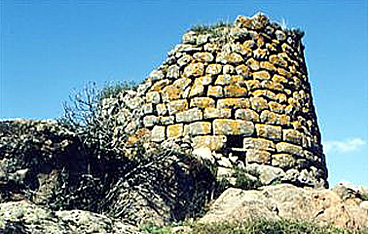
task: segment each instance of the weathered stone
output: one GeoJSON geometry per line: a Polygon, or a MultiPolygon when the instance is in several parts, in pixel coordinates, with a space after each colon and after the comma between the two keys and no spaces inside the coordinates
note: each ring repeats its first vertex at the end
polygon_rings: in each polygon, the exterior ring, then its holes
{"type": "Polygon", "coordinates": [[[162,103],[158,104],[157,103],[156,108],[157,114],[160,116],[162,116],[167,114],[167,109],[166,104],[162,103]]]}
{"type": "Polygon", "coordinates": [[[303,134],[300,132],[296,130],[292,129],[284,129],[283,132],[283,140],[287,142],[293,143],[298,145],[302,145],[303,138],[303,134]]]}
{"type": "Polygon", "coordinates": [[[272,141],[260,138],[244,138],[243,143],[243,148],[248,149],[256,149],[270,151],[274,151],[275,149],[275,145],[272,141]]]}
{"type": "Polygon", "coordinates": [[[207,96],[211,97],[220,98],[218,97],[223,97],[223,88],[220,86],[210,86],[208,87],[207,96]]]}
{"type": "Polygon", "coordinates": [[[254,97],[250,99],[250,102],[252,109],[258,112],[262,111],[263,110],[268,109],[268,105],[267,100],[261,97],[254,97]]]}
{"type": "Polygon", "coordinates": [[[246,66],[243,64],[240,65],[235,68],[236,73],[239,75],[240,75],[245,78],[249,78],[250,76],[250,69],[246,66]]]}
{"type": "Polygon", "coordinates": [[[215,52],[219,49],[219,45],[216,43],[206,43],[203,47],[205,52],[206,51],[213,53],[211,52],[215,52]]]}
{"type": "Polygon", "coordinates": [[[153,112],[153,104],[151,103],[147,103],[149,104],[144,104],[143,106],[143,110],[144,114],[152,114],[153,112]]]}
{"type": "Polygon", "coordinates": [[[244,61],[244,60],[241,55],[240,55],[236,53],[227,53],[221,52],[217,54],[216,61],[217,62],[225,64],[238,64],[244,61]]]}
{"type": "Polygon", "coordinates": [[[276,39],[279,41],[283,41],[286,40],[286,36],[284,32],[281,30],[276,30],[275,35],[276,35],[276,39]]]}
{"type": "Polygon", "coordinates": [[[201,34],[197,36],[197,45],[201,45],[207,43],[210,35],[208,34],[201,34]]]}
{"type": "Polygon", "coordinates": [[[215,163],[215,159],[212,155],[211,149],[207,147],[201,147],[199,148],[195,148],[192,153],[192,154],[197,156],[198,158],[199,156],[200,161],[207,160],[213,164],[215,163]]]}
{"type": "Polygon", "coordinates": [[[177,62],[180,67],[182,67],[188,64],[193,60],[192,56],[188,55],[189,54],[184,54],[177,62]]]}
{"type": "Polygon", "coordinates": [[[248,149],[246,153],[246,163],[252,163],[254,162],[262,164],[270,164],[271,160],[271,153],[268,152],[263,150],[253,149],[248,149]]]}
{"type": "Polygon", "coordinates": [[[220,180],[223,178],[227,178],[231,176],[234,172],[234,170],[230,168],[226,167],[219,166],[217,169],[217,173],[216,177],[220,180]]]}
{"type": "Polygon", "coordinates": [[[178,100],[172,101],[167,104],[168,110],[170,115],[177,113],[175,112],[180,112],[188,109],[188,103],[186,99],[180,99],[178,100]]]}
{"type": "Polygon", "coordinates": [[[256,80],[247,80],[246,83],[246,85],[249,91],[257,90],[257,89],[261,88],[261,84],[260,81],[256,80]]]}
{"type": "Polygon", "coordinates": [[[222,167],[228,168],[232,168],[233,166],[231,162],[228,158],[222,157],[218,162],[217,160],[218,165],[222,167]]]}
{"type": "Polygon", "coordinates": [[[161,141],[165,140],[165,127],[163,126],[159,126],[157,125],[153,127],[152,131],[151,140],[155,142],[163,142],[161,141]]]}
{"type": "Polygon", "coordinates": [[[211,53],[207,52],[198,52],[193,55],[194,59],[198,61],[198,62],[202,62],[207,63],[212,62],[214,60],[214,56],[211,53]]]}
{"type": "Polygon", "coordinates": [[[273,112],[281,114],[284,113],[285,107],[285,106],[273,101],[272,101],[268,103],[269,107],[269,109],[273,112]]]}
{"type": "Polygon", "coordinates": [[[203,85],[198,83],[195,83],[192,87],[190,91],[189,97],[202,96],[204,95],[204,92],[205,90],[203,85]]]}
{"type": "Polygon", "coordinates": [[[173,85],[168,85],[170,86],[166,86],[162,91],[162,93],[161,95],[164,102],[168,102],[174,100],[180,99],[182,94],[182,90],[178,88],[173,85]]]}
{"type": "Polygon", "coordinates": [[[252,163],[248,165],[249,169],[255,171],[259,174],[259,179],[262,184],[267,185],[268,185],[275,181],[279,181],[285,176],[285,172],[280,168],[273,167],[268,165],[261,165],[254,163],[252,163]]]}
{"type": "Polygon", "coordinates": [[[250,109],[237,109],[235,113],[235,119],[240,119],[248,121],[251,121],[255,123],[259,122],[259,115],[254,111],[250,109]]]}
{"type": "Polygon", "coordinates": [[[213,79],[211,75],[205,75],[207,76],[203,76],[195,79],[195,85],[207,85],[211,84],[213,79]]]}
{"type": "Polygon", "coordinates": [[[170,138],[177,138],[183,136],[183,124],[173,124],[175,125],[171,125],[167,126],[167,137],[170,138]]]}
{"type": "Polygon", "coordinates": [[[177,44],[179,45],[175,46],[175,50],[177,50],[179,52],[197,52],[202,50],[202,48],[196,45],[188,44],[177,44]]]}
{"type": "Polygon", "coordinates": [[[286,60],[284,60],[281,56],[277,55],[271,55],[269,58],[270,63],[274,64],[276,66],[280,66],[286,68],[287,68],[288,64],[286,60]]]}
{"type": "Polygon", "coordinates": [[[249,136],[253,134],[254,130],[254,125],[252,122],[240,120],[220,119],[214,119],[213,124],[214,134],[219,135],[242,135],[249,136]]]}
{"type": "Polygon", "coordinates": [[[232,85],[245,86],[245,82],[242,76],[237,75],[233,75],[225,74],[223,75],[219,75],[215,82],[215,85],[232,85]]]}
{"type": "Polygon", "coordinates": [[[261,70],[263,71],[253,72],[252,74],[254,79],[263,80],[267,80],[271,78],[270,73],[265,70],[261,70]]]}
{"type": "Polygon", "coordinates": [[[220,74],[222,70],[222,65],[220,64],[209,64],[206,69],[206,73],[208,74],[215,75],[220,74]]]}
{"type": "Polygon", "coordinates": [[[184,135],[195,136],[199,135],[203,135],[210,134],[211,132],[211,123],[209,122],[195,122],[184,126],[184,135]]]}
{"type": "Polygon", "coordinates": [[[206,97],[196,97],[192,99],[190,103],[190,107],[207,108],[211,107],[215,107],[215,102],[212,98],[206,97]]]}
{"type": "Polygon", "coordinates": [[[223,66],[223,74],[233,74],[235,72],[235,68],[231,65],[227,64],[223,66]]]}
{"type": "Polygon", "coordinates": [[[159,118],[153,115],[148,115],[150,116],[145,116],[143,119],[143,123],[145,127],[151,127],[158,123],[159,123],[159,118]]]}
{"type": "Polygon", "coordinates": [[[231,116],[231,109],[212,108],[205,108],[204,111],[204,119],[223,118],[230,118],[231,116]]]}
{"type": "Polygon", "coordinates": [[[195,44],[197,39],[197,34],[195,32],[189,31],[191,32],[185,33],[182,37],[182,42],[185,43],[191,44],[195,44]]]}
{"type": "Polygon", "coordinates": [[[287,77],[285,78],[290,79],[292,76],[292,74],[288,71],[283,68],[279,67],[278,69],[277,67],[277,73],[282,76],[287,77]]]}
{"type": "Polygon", "coordinates": [[[149,76],[149,78],[153,81],[155,81],[163,79],[165,76],[162,70],[155,70],[151,72],[149,76]]]}
{"type": "Polygon", "coordinates": [[[287,103],[287,96],[285,94],[281,93],[280,93],[276,95],[276,99],[278,102],[279,103],[283,104],[287,103]]]}
{"type": "Polygon", "coordinates": [[[253,55],[255,59],[267,59],[267,58],[269,54],[268,50],[266,49],[257,48],[257,49],[253,51],[253,55]]]}
{"type": "Polygon", "coordinates": [[[261,86],[263,89],[267,89],[273,91],[283,92],[285,88],[284,87],[282,84],[275,82],[271,80],[265,80],[261,82],[261,86]]]}
{"type": "Polygon", "coordinates": [[[260,65],[259,61],[258,61],[253,58],[251,58],[247,60],[246,64],[254,71],[258,71],[260,69],[260,65]]]}
{"type": "Polygon", "coordinates": [[[280,141],[282,138],[282,129],[280,126],[276,126],[261,124],[257,124],[255,125],[257,136],[276,141],[280,141]]]}
{"type": "Polygon", "coordinates": [[[274,65],[267,61],[261,61],[260,63],[260,67],[263,69],[270,71],[276,71],[276,67],[274,65]]]}
{"type": "Polygon", "coordinates": [[[260,116],[261,123],[279,125],[286,126],[290,126],[291,124],[290,120],[290,116],[283,114],[282,115],[278,114],[275,113],[268,110],[263,110],[260,116]]]}
{"type": "Polygon", "coordinates": [[[160,92],[154,91],[156,92],[148,92],[146,95],[146,101],[149,103],[153,103],[155,104],[160,103],[161,99],[161,97],[159,93],[160,92]]]}
{"type": "Polygon", "coordinates": [[[176,65],[172,65],[168,68],[167,75],[166,75],[168,78],[177,79],[180,75],[179,67],[176,65]]]}
{"type": "Polygon", "coordinates": [[[291,168],[295,166],[296,162],[295,158],[292,155],[288,154],[276,154],[272,155],[272,166],[280,167],[281,168],[286,169],[291,168]]]}
{"type": "Polygon", "coordinates": [[[188,85],[192,82],[191,79],[185,78],[181,78],[176,80],[174,80],[176,81],[172,84],[179,89],[184,90],[188,87],[188,85]]]}
{"type": "Polygon", "coordinates": [[[217,108],[230,108],[235,109],[239,108],[246,109],[250,107],[250,103],[248,99],[242,98],[224,98],[226,99],[221,99],[217,101],[217,108]]]}
{"type": "Polygon", "coordinates": [[[206,147],[210,148],[213,151],[222,150],[226,143],[226,136],[224,135],[209,135],[207,136],[197,136],[192,139],[193,143],[193,148],[206,147]]]}
{"type": "Polygon", "coordinates": [[[202,111],[197,108],[193,108],[195,109],[191,109],[177,113],[176,116],[176,121],[179,122],[191,122],[204,119],[203,118],[203,116],[202,111]]]}
{"type": "Polygon", "coordinates": [[[271,91],[267,90],[256,90],[252,92],[252,95],[255,97],[264,97],[268,99],[275,100],[276,98],[276,94],[271,91]]]}
{"type": "Polygon", "coordinates": [[[231,86],[225,86],[224,91],[225,98],[226,97],[243,97],[247,95],[247,90],[246,88],[233,85],[229,85],[231,86]]]}
{"type": "Polygon", "coordinates": [[[296,155],[300,157],[303,157],[304,155],[303,148],[300,146],[299,146],[289,143],[283,142],[279,142],[281,143],[277,143],[276,146],[277,152],[286,153],[293,154],[291,155],[296,155]]]}
{"type": "Polygon", "coordinates": [[[188,78],[191,77],[198,77],[203,75],[204,73],[204,64],[202,63],[192,63],[188,65],[187,65],[184,70],[184,74],[183,75],[188,78]]]}
{"type": "Polygon", "coordinates": [[[166,79],[162,79],[164,80],[160,80],[154,83],[150,89],[149,91],[153,92],[154,91],[160,91],[166,86],[170,84],[170,80],[166,79]]]}
{"type": "Polygon", "coordinates": [[[174,124],[175,119],[174,116],[159,116],[160,120],[160,124],[163,125],[167,125],[174,124]]]}

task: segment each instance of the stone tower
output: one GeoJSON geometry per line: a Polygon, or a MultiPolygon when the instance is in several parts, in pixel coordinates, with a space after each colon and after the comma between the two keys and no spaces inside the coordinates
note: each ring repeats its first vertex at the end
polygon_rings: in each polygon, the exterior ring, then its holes
{"type": "Polygon", "coordinates": [[[198,26],[187,32],[182,38],[182,42],[169,52],[167,60],[140,85],[138,91],[144,98],[142,125],[151,132],[151,141],[159,143],[172,139],[190,138],[194,149],[210,149],[211,159],[218,168],[218,176],[231,173],[237,167],[245,169],[249,173],[249,177],[267,185],[276,182],[292,183],[300,186],[327,187],[327,172],[316,115],[312,100],[311,89],[308,79],[301,38],[304,34],[298,29],[286,29],[275,23],[271,23],[265,15],[259,13],[251,18],[239,16],[233,25],[221,24],[210,26],[198,26]]]}

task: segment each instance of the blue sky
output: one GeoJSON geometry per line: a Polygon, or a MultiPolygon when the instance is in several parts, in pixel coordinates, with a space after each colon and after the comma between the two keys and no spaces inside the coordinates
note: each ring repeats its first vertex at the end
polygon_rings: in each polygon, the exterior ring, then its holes
{"type": "Polygon", "coordinates": [[[368,186],[368,21],[368,4],[366,0],[336,1],[212,1],[101,1],[36,1],[13,1],[1,0],[1,61],[0,94],[0,118],[56,118],[62,114],[62,101],[67,100],[73,89],[79,89],[92,80],[101,85],[110,81],[141,81],[164,60],[168,51],[181,40],[181,35],[194,24],[211,24],[220,21],[233,22],[237,15],[251,16],[258,11],[264,12],[274,21],[285,21],[289,27],[299,27],[306,32],[304,39],[306,59],[321,131],[328,163],[330,184],[334,185],[337,181],[346,180],[351,181],[355,184],[368,186]]]}

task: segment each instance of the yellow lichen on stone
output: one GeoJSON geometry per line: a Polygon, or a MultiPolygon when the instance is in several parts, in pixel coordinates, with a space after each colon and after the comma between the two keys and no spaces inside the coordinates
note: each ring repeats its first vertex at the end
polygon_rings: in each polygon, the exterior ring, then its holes
{"type": "Polygon", "coordinates": [[[247,95],[247,90],[246,88],[233,85],[229,85],[231,86],[225,86],[224,91],[225,97],[243,97],[247,95]]]}
{"type": "Polygon", "coordinates": [[[187,65],[184,70],[184,77],[188,78],[191,77],[198,77],[203,75],[204,73],[204,64],[202,63],[192,63],[188,65],[187,65]]]}
{"type": "Polygon", "coordinates": [[[240,108],[245,109],[250,107],[250,103],[248,99],[244,98],[224,98],[226,99],[221,99],[217,101],[217,108],[231,108],[235,109],[240,108]]]}
{"type": "Polygon", "coordinates": [[[213,127],[215,136],[216,135],[240,135],[249,136],[253,134],[254,130],[254,125],[252,122],[248,121],[239,120],[223,119],[215,119],[213,122],[213,127]]]}
{"type": "Polygon", "coordinates": [[[217,97],[215,98],[223,97],[223,88],[220,86],[210,86],[208,87],[207,96],[212,97],[217,97]]]}
{"type": "Polygon", "coordinates": [[[197,97],[192,99],[191,98],[190,107],[207,108],[211,107],[215,107],[215,102],[212,98],[206,97],[197,97]]]}
{"type": "Polygon", "coordinates": [[[185,125],[181,124],[173,124],[175,125],[171,125],[167,126],[167,137],[170,138],[177,138],[182,136],[183,134],[183,126],[185,125]]]}

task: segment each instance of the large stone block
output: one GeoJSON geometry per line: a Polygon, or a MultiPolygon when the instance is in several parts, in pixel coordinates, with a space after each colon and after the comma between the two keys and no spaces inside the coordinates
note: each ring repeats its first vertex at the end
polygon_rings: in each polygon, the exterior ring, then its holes
{"type": "Polygon", "coordinates": [[[259,115],[254,111],[250,109],[239,109],[235,111],[235,119],[240,119],[248,121],[250,121],[255,122],[253,123],[259,122],[259,115]]]}
{"type": "Polygon", "coordinates": [[[184,126],[183,124],[173,124],[175,125],[171,125],[167,126],[167,137],[170,138],[177,138],[183,136],[183,132],[184,126]]]}
{"type": "Polygon", "coordinates": [[[268,71],[262,70],[263,71],[253,72],[252,74],[254,79],[263,80],[269,80],[271,77],[268,71]]]}
{"type": "Polygon", "coordinates": [[[262,164],[270,164],[271,162],[271,153],[270,153],[267,151],[255,149],[248,149],[246,153],[246,164],[254,162],[262,164]]]}
{"type": "Polygon", "coordinates": [[[214,134],[219,135],[242,135],[249,136],[253,134],[254,130],[254,125],[252,122],[248,121],[239,120],[221,119],[214,119],[213,124],[214,134]]]}
{"type": "Polygon", "coordinates": [[[275,144],[272,141],[260,138],[244,138],[243,143],[243,148],[246,149],[256,149],[268,151],[274,151],[276,147],[275,148],[275,144]]]}
{"type": "Polygon", "coordinates": [[[224,135],[209,135],[207,136],[197,136],[192,139],[193,144],[193,148],[207,147],[211,149],[213,151],[215,151],[223,149],[226,143],[226,136],[224,135]]]}
{"type": "Polygon", "coordinates": [[[288,154],[276,154],[272,155],[272,166],[280,167],[281,168],[286,169],[294,167],[296,165],[296,161],[294,157],[292,155],[288,154]]]}
{"type": "Polygon", "coordinates": [[[271,100],[275,100],[276,98],[276,94],[274,92],[267,90],[256,90],[252,92],[252,95],[255,97],[263,97],[271,100]]]}
{"type": "Polygon", "coordinates": [[[227,109],[213,108],[207,108],[205,109],[204,110],[204,119],[209,119],[218,118],[223,119],[232,117],[231,116],[231,109],[227,109]]]}
{"type": "Polygon", "coordinates": [[[280,141],[282,138],[282,129],[280,126],[276,126],[263,124],[257,124],[255,125],[257,136],[268,139],[276,141],[280,141]]]}
{"type": "Polygon", "coordinates": [[[182,78],[178,79],[172,84],[179,89],[184,90],[185,90],[192,81],[191,79],[187,78],[182,78]]]}
{"type": "Polygon", "coordinates": [[[204,92],[205,90],[203,85],[199,83],[195,83],[192,87],[190,91],[189,97],[202,96],[204,95],[204,92]]]}
{"type": "Polygon", "coordinates": [[[304,152],[302,147],[289,143],[283,142],[279,142],[281,143],[277,143],[276,146],[277,152],[284,153],[286,153],[299,156],[299,157],[303,157],[304,156],[304,152]]]}
{"type": "Polygon", "coordinates": [[[202,85],[208,85],[212,83],[213,77],[210,75],[206,75],[195,79],[195,84],[202,85]]]}
{"type": "Polygon", "coordinates": [[[190,107],[206,108],[215,107],[215,102],[212,98],[206,97],[196,97],[192,99],[191,99],[190,103],[190,107]]]}
{"type": "Polygon", "coordinates": [[[157,125],[153,127],[152,131],[151,140],[155,142],[161,142],[166,139],[165,134],[165,127],[163,126],[157,126],[157,125]]]}
{"type": "Polygon", "coordinates": [[[246,85],[249,91],[251,91],[256,90],[261,88],[261,82],[257,80],[247,80],[246,83],[246,85]]]}
{"type": "Polygon", "coordinates": [[[168,85],[170,86],[166,86],[162,91],[162,98],[164,102],[168,102],[174,100],[180,99],[182,94],[183,90],[178,88],[173,85],[168,85]]]}
{"type": "Polygon", "coordinates": [[[223,88],[220,86],[210,86],[208,87],[207,96],[211,97],[220,98],[218,97],[223,97],[223,88]]]}
{"type": "Polygon", "coordinates": [[[181,122],[191,122],[204,119],[203,118],[203,115],[201,110],[197,108],[192,108],[194,109],[191,109],[177,113],[175,119],[176,117],[176,121],[180,123],[181,122]]]}
{"type": "Polygon", "coordinates": [[[162,103],[158,104],[157,103],[156,108],[157,114],[160,116],[166,115],[167,111],[167,109],[166,104],[162,103]]]}
{"type": "Polygon", "coordinates": [[[174,124],[175,120],[175,117],[173,116],[159,116],[160,120],[160,124],[163,125],[169,125],[174,124]]]}
{"type": "Polygon", "coordinates": [[[226,99],[221,99],[217,101],[217,108],[226,108],[237,109],[239,108],[246,109],[250,107],[250,103],[248,99],[244,98],[224,98],[226,99]]]}
{"type": "Polygon", "coordinates": [[[151,92],[156,91],[160,91],[165,87],[171,83],[171,81],[167,79],[163,79],[165,80],[162,80],[155,82],[152,86],[149,91],[151,92]]]}
{"type": "Polygon", "coordinates": [[[149,116],[145,116],[143,119],[143,125],[146,127],[151,127],[158,123],[159,123],[159,117],[152,115],[147,115],[149,116]]]}
{"type": "Polygon", "coordinates": [[[251,105],[252,109],[258,112],[261,112],[263,110],[268,109],[268,103],[266,99],[262,97],[252,97],[250,100],[251,105]]]}
{"type": "Polygon", "coordinates": [[[195,122],[184,126],[184,135],[194,136],[201,135],[206,135],[211,133],[211,123],[209,122],[195,122]]]}
{"type": "Polygon", "coordinates": [[[207,66],[206,71],[207,74],[216,75],[221,73],[222,69],[222,65],[220,64],[211,64],[207,66]]]}
{"type": "Polygon", "coordinates": [[[215,82],[215,85],[233,85],[242,86],[246,86],[246,84],[243,77],[239,75],[235,75],[225,74],[223,75],[219,75],[215,82]]]}
{"type": "Polygon", "coordinates": [[[183,111],[188,109],[188,103],[186,99],[180,99],[178,100],[172,101],[167,104],[168,110],[170,115],[175,114],[175,113],[183,111]]]}
{"type": "Polygon", "coordinates": [[[285,126],[290,126],[291,124],[290,120],[290,116],[283,114],[282,115],[278,114],[275,113],[268,110],[263,110],[260,116],[261,123],[278,125],[285,126]]]}
{"type": "Polygon", "coordinates": [[[191,77],[198,77],[203,75],[205,67],[203,63],[192,63],[188,65],[187,65],[184,70],[184,76],[188,78],[191,77]]]}
{"type": "Polygon", "coordinates": [[[183,56],[179,58],[177,62],[180,67],[182,67],[190,63],[193,59],[193,57],[188,54],[184,54],[183,56]]]}
{"type": "Polygon", "coordinates": [[[283,140],[287,142],[293,143],[298,145],[302,145],[303,139],[303,134],[300,132],[296,130],[292,129],[284,129],[283,132],[283,140]]]}
{"type": "Polygon", "coordinates": [[[235,69],[236,73],[241,76],[245,78],[249,78],[250,74],[251,73],[249,68],[246,65],[242,64],[238,66],[235,69]]]}
{"type": "Polygon", "coordinates": [[[207,52],[198,52],[193,55],[194,59],[198,61],[198,62],[202,62],[207,63],[212,62],[214,60],[214,56],[211,53],[207,52]]]}
{"type": "Polygon", "coordinates": [[[279,66],[287,68],[288,64],[286,60],[279,55],[274,54],[274,55],[269,56],[269,62],[277,66],[279,66]]]}
{"type": "Polygon", "coordinates": [[[160,103],[161,99],[160,93],[156,91],[152,92],[148,92],[146,95],[146,101],[149,103],[154,103],[152,104],[160,103]]]}
{"type": "Polygon", "coordinates": [[[217,62],[225,64],[231,63],[229,64],[238,64],[243,62],[244,61],[243,57],[239,54],[235,53],[229,53],[221,52],[217,54],[216,61],[217,62]]]}
{"type": "Polygon", "coordinates": [[[177,79],[180,75],[179,66],[175,65],[171,65],[168,69],[166,77],[167,76],[168,78],[177,79]]]}

